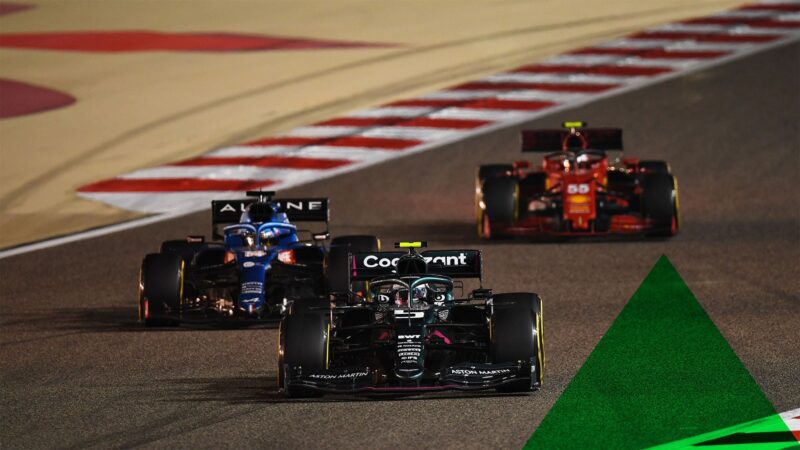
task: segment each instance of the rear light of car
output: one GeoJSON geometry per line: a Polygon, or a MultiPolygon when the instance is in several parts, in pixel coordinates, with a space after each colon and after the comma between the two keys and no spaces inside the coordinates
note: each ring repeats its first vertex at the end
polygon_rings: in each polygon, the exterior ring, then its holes
{"type": "Polygon", "coordinates": [[[235,259],[235,255],[234,253],[230,251],[226,251],[224,255],[224,263],[226,264],[234,261],[235,259]]]}
{"type": "Polygon", "coordinates": [[[295,255],[293,250],[284,250],[279,252],[277,257],[279,261],[285,264],[295,264],[296,262],[295,255]]]}

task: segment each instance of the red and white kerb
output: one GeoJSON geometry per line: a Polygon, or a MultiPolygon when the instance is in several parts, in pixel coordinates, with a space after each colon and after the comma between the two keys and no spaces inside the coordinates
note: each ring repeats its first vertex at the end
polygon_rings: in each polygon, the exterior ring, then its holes
{"type": "Polygon", "coordinates": [[[284,134],[215,150],[202,156],[161,166],[139,170],[80,187],[78,195],[125,209],[149,213],[192,211],[206,209],[211,199],[260,188],[283,189],[358,169],[408,154],[432,149],[490,131],[528,121],[556,111],[652,84],[685,72],[711,66],[775,43],[800,38],[800,0],[768,0],[708,16],[654,27],[608,42],[576,50],[536,63],[417,97],[354,112],[322,122],[294,129],[284,134]]]}

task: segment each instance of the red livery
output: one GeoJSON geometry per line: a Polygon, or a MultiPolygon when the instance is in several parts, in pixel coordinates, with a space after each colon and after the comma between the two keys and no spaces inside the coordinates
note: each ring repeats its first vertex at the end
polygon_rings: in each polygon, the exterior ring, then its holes
{"type": "Polygon", "coordinates": [[[544,152],[541,165],[535,167],[528,161],[518,161],[512,164],[480,165],[476,178],[476,217],[479,236],[486,239],[510,236],[588,236],[618,234],[639,234],[668,237],[677,233],[679,225],[677,183],[665,161],[618,158],[610,162],[607,152],[623,150],[622,130],[613,128],[586,128],[583,122],[567,122],[561,130],[530,130],[522,132],[522,152],[544,152]]]}

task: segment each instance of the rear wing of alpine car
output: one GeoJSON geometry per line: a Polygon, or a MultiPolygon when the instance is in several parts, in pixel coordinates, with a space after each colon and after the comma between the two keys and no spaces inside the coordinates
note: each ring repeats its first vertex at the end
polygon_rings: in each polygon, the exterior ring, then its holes
{"type": "MultiPolygon", "coordinates": [[[[447,276],[453,278],[473,278],[482,279],[482,264],[481,252],[477,250],[432,250],[419,253],[428,262],[428,273],[447,276]]],[[[351,281],[366,281],[381,276],[394,274],[398,259],[408,252],[369,252],[367,253],[356,253],[350,255],[350,269],[349,273],[351,281]]]]}
{"type": "Polygon", "coordinates": [[[572,139],[581,141],[583,148],[602,151],[623,150],[622,130],[618,128],[580,128],[575,135],[570,130],[556,129],[525,130],[521,132],[521,151],[526,152],[543,152],[547,153],[560,152],[568,148],[572,139]]]}
{"type": "MultiPolygon", "coordinates": [[[[329,222],[329,202],[328,198],[291,198],[270,200],[278,206],[279,210],[286,214],[290,222],[329,222]]],[[[242,215],[246,211],[248,206],[259,200],[254,198],[226,200],[213,200],[211,205],[212,219],[212,235],[218,239],[222,238],[218,230],[218,226],[239,223],[242,215]]]]}

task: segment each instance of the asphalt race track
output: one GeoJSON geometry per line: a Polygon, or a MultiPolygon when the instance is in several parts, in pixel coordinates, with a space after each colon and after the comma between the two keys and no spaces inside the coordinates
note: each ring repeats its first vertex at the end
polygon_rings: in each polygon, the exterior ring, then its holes
{"type": "Polygon", "coordinates": [[[136,322],[136,284],[140,258],[164,239],[209,232],[207,213],[0,260],[2,313],[0,370],[2,374],[0,442],[4,448],[37,447],[69,448],[151,446],[159,447],[390,448],[516,448],[526,441],[661,254],[666,253],[778,412],[800,407],[800,314],[800,194],[796,182],[800,169],[800,45],[797,41],[740,60],[528,124],[551,127],[566,119],[583,119],[596,126],[623,126],[630,155],[668,160],[679,180],[683,230],[674,240],[534,243],[507,241],[484,243],[476,239],[473,221],[473,177],[476,164],[519,159],[517,130],[507,130],[281,193],[287,195],[328,195],[332,200],[333,233],[375,233],[387,244],[400,239],[427,239],[433,247],[476,247],[484,250],[487,285],[497,292],[534,290],[543,296],[548,361],[543,390],[531,395],[513,396],[452,394],[387,401],[340,398],[306,401],[285,401],[275,390],[277,329],[223,329],[183,327],[175,330],[146,330],[136,322]]]}

